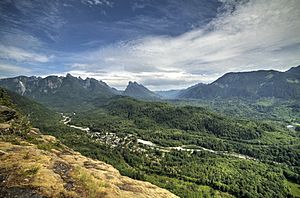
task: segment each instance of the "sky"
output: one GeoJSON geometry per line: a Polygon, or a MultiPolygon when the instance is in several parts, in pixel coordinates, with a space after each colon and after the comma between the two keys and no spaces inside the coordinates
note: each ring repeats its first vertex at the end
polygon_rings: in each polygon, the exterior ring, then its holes
{"type": "Polygon", "coordinates": [[[124,89],[129,81],[136,81],[153,90],[182,89],[198,83],[209,83],[228,72],[250,71],[264,69],[271,69],[285,71],[291,67],[300,65],[300,0],[151,0],[50,0],[46,1],[36,0],[0,0],[0,78],[22,75],[32,76],[63,75],[70,74],[84,78],[89,77],[101,80],[118,89],[124,89]]]}

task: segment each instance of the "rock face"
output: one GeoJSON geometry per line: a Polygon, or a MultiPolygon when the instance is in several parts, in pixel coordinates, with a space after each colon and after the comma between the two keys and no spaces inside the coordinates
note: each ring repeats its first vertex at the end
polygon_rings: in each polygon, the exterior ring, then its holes
{"type": "Polygon", "coordinates": [[[142,85],[137,83],[138,82],[132,82],[130,81],[123,94],[127,96],[129,96],[138,99],[157,99],[160,97],[142,85]]]}
{"type": "Polygon", "coordinates": [[[212,98],[233,98],[235,97],[240,98],[255,99],[263,97],[272,97],[284,99],[300,99],[300,66],[294,67],[289,70],[285,72],[281,72],[272,70],[263,70],[259,71],[247,72],[227,73],[212,83],[210,84],[198,84],[180,92],[179,94],[179,98],[211,99],[212,98]]]}
{"type": "Polygon", "coordinates": [[[37,77],[33,76],[32,77],[20,76],[14,78],[0,79],[0,86],[24,96],[31,98],[43,104],[51,107],[62,108],[74,105],[80,105],[85,102],[97,97],[100,98],[108,98],[112,96],[120,94],[116,89],[112,88],[105,83],[92,78],[88,78],[84,80],[80,78],[74,77],[68,73],[65,77],[51,76],[44,78],[37,77]]]}
{"type": "Polygon", "coordinates": [[[113,167],[103,162],[91,159],[83,156],[79,153],[72,150],[65,146],[60,144],[53,136],[36,135],[31,138],[36,138],[37,145],[22,140],[19,146],[12,143],[0,140],[0,197],[34,197],[38,198],[43,197],[109,197],[113,198],[118,197],[138,197],[142,198],[159,197],[170,198],[176,196],[166,190],[160,188],[147,182],[139,181],[123,176],[113,167]]]}
{"type": "Polygon", "coordinates": [[[0,122],[3,122],[8,121],[16,117],[16,112],[15,110],[5,106],[0,105],[0,122]]]}

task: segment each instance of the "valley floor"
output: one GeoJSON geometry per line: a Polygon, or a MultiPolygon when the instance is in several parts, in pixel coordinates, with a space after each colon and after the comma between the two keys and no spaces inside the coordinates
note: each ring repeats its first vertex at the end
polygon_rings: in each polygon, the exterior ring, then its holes
{"type": "MultiPolygon", "coordinates": [[[[156,165],[160,168],[165,163],[172,166],[174,166],[168,163],[182,163],[178,161],[191,159],[190,164],[199,163],[209,163],[203,167],[210,166],[209,164],[212,159],[217,161],[211,164],[211,166],[216,166],[216,163],[220,163],[220,167],[224,167],[220,169],[218,168],[212,171],[220,171],[221,177],[227,177],[226,174],[232,171],[233,174],[241,174],[237,182],[248,176],[256,181],[257,174],[264,174],[271,171],[273,175],[272,179],[280,175],[279,167],[274,169],[273,165],[282,166],[279,162],[269,160],[269,165],[264,164],[266,161],[246,155],[233,152],[215,150],[195,145],[168,146],[170,147],[158,145],[150,140],[142,139],[135,134],[125,133],[127,134],[121,134],[110,132],[92,131],[89,127],[72,124],[72,116],[63,115],[63,123],[71,128],[78,129],[87,134],[89,138],[96,142],[107,146],[112,149],[122,150],[129,153],[132,153],[143,160],[149,159],[147,160],[153,161],[148,165],[142,162],[143,166],[153,166],[152,162],[157,164],[152,168],[156,169],[156,165]],[[208,158],[204,161],[199,162],[191,156],[199,156],[205,155],[208,158]],[[178,159],[172,162],[168,162],[167,158],[175,155],[182,156],[180,160],[178,159]],[[234,166],[243,166],[246,172],[240,171],[236,172],[234,166]],[[233,167],[225,171],[224,168],[232,165],[233,167]],[[223,171],[228,172],[224,175],[223,171]],[[156,155],[157,152],[161,154],[156,155]],[[221,156],[219,157],[212,157],[214,156],[221,156]],[[167,160],[166,163],[162,161],[167,160]],[[252,174],[256,175],[254,178],[252,174]]],[[[228,191],[224,188],[215,186],[216,184],[200,182],[207,185],[196,185],[191,183],[198,183],[198,180],[185,178],[181,181],[176,179],[176,177],[182,177],[181,174],[185,175],[189,175],[189,173],[181,173],[180,169],[188,169],[182,172],[194,171],[193,168],[188,165],[175,167],[178,170],[167,170],[178,172],[174,176],[158,172],[148,170],[147,175],[140,179],[146,180],[168,189],[177,194],[184,197],[201,197],[206,196],[219,197],[231,197],[232,195],[239,197],[236,193],[225,194],[221,191],[228,191]],[[186,188],[188,186],[193,189],[190,195],[185,191],[182,192],[182,188],[186,188]],[[170,186],[162,184],[166,182],[172,182],[170,186]],[[177,190],[174,190],[174,186],[178,185],[177,190]],[[157,178],[156,174],[163,174],[157,178]],[[214,190],[210,187],[215,185],[214,190]]],[[[297,197],[297,188],[296,184],[292,182],[288,182],[281,187],[278,188],[283,188],[284,185],[288,188],[290,188],[292,193],[297,197]]],[[[219,174],[202,173],[204,174],[200,176],[208,177],[207,176],[214,177],[219,174]]],[[[128,163],[139,167],[138,162],[131,162],[129,158],[128,163]]],[[[270,197],[267,191],[264,197],[270,197]]],[[[255,196],[248,194],[247,197],[255,197],[255,196]]],[[[262,180],[269,179],[260,176],[262,180]]],[[[252,186],[258,185],[253,183],[248,185],[252,186]]],[[[132,158],[138,161],[136,157],[132,158]]],[[[279,195],[279,197],[284,197],[283,195],[279,195]]],[[[143,167],[143,171],[147,170],[143,167]]]]}

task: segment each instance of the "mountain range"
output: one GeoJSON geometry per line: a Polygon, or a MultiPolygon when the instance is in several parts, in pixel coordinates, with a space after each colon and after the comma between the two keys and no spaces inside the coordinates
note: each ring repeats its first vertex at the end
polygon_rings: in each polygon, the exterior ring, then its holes
{"type": "MultiPolygon", "coordinates": [[[[169,190],[180,197],[196,197],[203,194],[211,195],[218,194],[223,197],[292,197],[294,186],[299,184],[299,170],[292,167],[299,167],[299,138],[295,129],[286,129],[287,123],[298,127],[298,116],[292,117],[290,112],[297,112],[299,105],[296,100],[286,101],[289,107],[280,107],[269,98],[258,101],[260,105],[252,108],[253,101],[242,106],[230,100],[235,108],[228,107],[225,100],[220,106],[233,113],[228,116],[214,112],[207,108],[185,105],[174,105],[170,102],[151,102],[132,99],[131,97],[147,100],[157,100],[160,93],[162,99],[170,97],[184,100],[178,101],[187,104],[184,94],[192,90],[195,94],[187,99],[201,98],[198,93],[203,94],[203,90],[214,86],[223,87],[224,91],[220,91],[213,93],[207,92],[207,103],[212,98],[225,98],[229,97],[248,98],[265,97],[258,94],[257,89],[263,87],[262,83],[279,86],[285,99],[297,99],[299,83],[299,66],[285,72],[265,71],[229,73],[209,85],[200,84],[199,93],[195,90],[199,85],[183,90],[172,90],[165,92],[152,92],[138,82],[130,82],[124,91],[119,91],[98,80],[77,78],[69,74],[65,77],[49,76],[45,78],[20,76],[13,78],[0,80],[1,86],[9,88],[10,91],[0,88],[0,134],[0,162],[0,178],[0,194],[9,195],[16,192],[23,195],[25,191],[31,194],[52,197],[59,193],[68,197],[86,197],[92,193],[102,196],[101,192],[110,197],[124,197],[129,193],[136,197],[175,197],[169,192],[152,185],[131,179],[143,180],[169,190]],[[259,113],[274,115],[274,106],[280,114],[278,124],[272,120],[261,120],[252,115],[250,120],[235,110],[240,108],[246,111],[253,109],[259,113]],[[105,175],[109,171],[96,165],[109,163],[121,172],[111,168],[115,174],[105,175]],[[245,88],[250,94],[236,94],[235,89],[245,93],[245,88]],[[50,166],[48,161],[40,160],[34,156],[51,160],[50,166]],[[96,175],[105,173],[104,178],[96,175]],[[284,115],[288,115],[288,120],[283,119],[284,115]],[[127,175],[132,179],[120,176],[127,175]],[[51,178],[59,178],[53,182],[51,178]],[[81,153],[76,153],[72,149],[81,153]]],[[[270,97],[280,97],[274,94],[270,97]]]]}
{"type": "Polygon", "coordinates": [[[272,70],[265,70],[246,72],[231,72],[224,75],[215,81],[209,84],[203,84],[201,83],[180,91],[177,96],[178,98],[195,99],[227,98],[239,98],[256,99],[264,97],[271,97],[285,99],[296,99],[300,98],[300,66],[294,67],[285,72],[281,72],[272,70]]]}
{"type": "Polygon", "coordinates": [[[88,106],[92,100],[105,100],[117,95],[123,95],[132,97],[138,99],[148,100],[169,99],[211,99],[218,98],[222,99],[231,98],[235,98],[256,99],[264,97],[271,97],[285,99],[300,99],[300,66],[292,68],[285,72],[270,70],[265,70],[246,72],[233,72],[227,73],[215,81],[209,84],[200,83],[183,90],[173,90],[153,92],[148,89],[144,86],[135,82],[130,82],[124,91],[120,91],[107,85],[105,82],[90,78],[83,79],[79,77],[78,78],[68,74],[64,77],[52,76],[48,76],[44,78],[32,76],[33,77],[20,76],[12,78],[0,79],[0,86],[15,92],[19,94],[33,99],[47,106],[53,107],[57,109],[73,108],[88,106]]]}
{"type": "Polygon", "coordinates": [[[64,108],[68,106],[77,106],[88,101],[92,99],[96,96],[100,96],[103,98],[108,98],[119,93],[116,89],[110,87],[105,83],[92,78],[87,78],[84,80],[80,78],[77,78],[69,74],[68,73],[65,77],[49,76],[45,78],[37,77],[33,76],[33,77],[20,76],[13,78],[4,79],[0,80],[0,86],[4,87],[21,95],[26,96],[35,100],[47,106],[58,108],[64,108]]]}

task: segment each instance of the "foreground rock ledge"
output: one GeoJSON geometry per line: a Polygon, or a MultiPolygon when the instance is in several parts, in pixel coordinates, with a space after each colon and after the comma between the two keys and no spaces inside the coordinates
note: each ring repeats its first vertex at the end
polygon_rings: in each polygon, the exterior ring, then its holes
{"type": "Polygon", "coordinates": [[[53,136],[38,135],[39,142],[37,145],[22,141],[17,144],[8,142],[0,139],[0,197],[36,197],[34,198],[48,197],[109,197],[113,198],[118,197],[137,197],[144,198],[157,197],[171,198],[178,197],[168,191],[147,182],[139,181],[120,175],[119,171],[110,165],[103,162],[91,159],[83,156],[79,153],[72,150],[62,144],[58,147],[52,148],[58,142],[53,136]]]}

